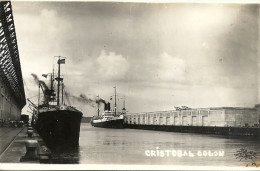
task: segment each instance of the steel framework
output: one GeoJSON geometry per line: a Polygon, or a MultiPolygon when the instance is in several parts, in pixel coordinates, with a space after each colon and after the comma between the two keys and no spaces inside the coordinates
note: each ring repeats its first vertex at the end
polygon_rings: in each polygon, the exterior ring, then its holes
{"type": "Polygon", "coordinates": [[[26,103],[25,96],[23,80],[22,75],[18,48],[15,29],[14,20],[13,18],[11,2],[7,1],[4,1],[0,2],[0,77],[1,79],[9,90],[11,94],[21,109],[22,108],[24,107],[26,103]]]}

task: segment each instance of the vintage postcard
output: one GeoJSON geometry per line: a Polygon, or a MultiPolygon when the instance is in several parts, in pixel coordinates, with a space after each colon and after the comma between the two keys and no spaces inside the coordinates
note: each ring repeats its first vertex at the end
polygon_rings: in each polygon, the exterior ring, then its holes
{"type": "Polygon", "coordinates": [[[116,170],[147,169],[214,169],[218,168],[259,170],[260,162],[260,99],[259,95],[260,17],[260,4],[256,2],[232,1],[228,2],[216,1],[92,1],[0,1],[0,160],[0,169],[105,169],[116,170]]]}

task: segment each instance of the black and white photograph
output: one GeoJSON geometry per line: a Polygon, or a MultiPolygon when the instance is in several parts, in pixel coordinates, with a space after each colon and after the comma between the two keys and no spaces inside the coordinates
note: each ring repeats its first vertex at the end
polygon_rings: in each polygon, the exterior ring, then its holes
{"type": "Polygon", "coordinates": [[[212,169],[216,168],[257,170],[260,166],[260,7],[259,1],[246,2],[242,1],[123,1],[61,1],[0,1],[0,170],[17,169],[104,169],[121,170],[144,169],[212,169]]]}

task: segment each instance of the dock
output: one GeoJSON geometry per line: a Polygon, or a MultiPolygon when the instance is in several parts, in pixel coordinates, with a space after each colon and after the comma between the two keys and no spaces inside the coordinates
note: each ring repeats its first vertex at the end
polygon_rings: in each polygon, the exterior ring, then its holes
{"type": "Polygon", "coordinates": [[[29,137],[27,133],[28,129],[28,127],[24,126],[26,127],[0,127],[0,137],[1,141],[0,150],[0,163],[47,163],[50,161],[51,151],[49,150],[40,136],[36,131],[34,131],[32,137],[29,137]],[[35,142],[35,155],[34,157],[30,157],[23,161],[24,157],[28,154],[28,148],[27,146],[28,142],[35,142]]]}
{"type": "Polygon", "coordinates": [[[194,133],[211,134],[224,135],[245,136],[249,136],[260,137],[260,105],[256,104],[254,108],[236,107],[225,107],[203,108],[185,108],[176,110],[162,111],[151,112],[135,113],[129,113],[125,115],[125,127],[129,128],[150,130],[169,131],[173,132],[194,133]]]}
{"type": "Polygon", "coordinates": [[[260,128],[239,127],[225,127],[205,126],[185,126],[165,125],[152,125],[132,124],[125,124],[124,126],[125,128],[138,129],[148,130],[163,131],[171,132],[188,133],[210,134],[218,135],[237,136],[248,136],[258,138],[260,138],[260,128]]]}

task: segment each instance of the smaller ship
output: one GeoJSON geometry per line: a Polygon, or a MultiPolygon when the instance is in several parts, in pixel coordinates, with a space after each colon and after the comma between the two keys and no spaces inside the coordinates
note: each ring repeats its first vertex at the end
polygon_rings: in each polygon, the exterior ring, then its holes
{"type": "MultiPolygon", "coordinates": [[[[122,110],[122,112],[117,112],[117,108],[116,99],[115,102],[115,107],[113,113],[110,109],[110,103],[105,103],[104,106],[104,111],[101,115],[100,117],[99,112],[99,102],[98,105],[98,115],[93,117],[91,121],[91,125],[95,127],[110,128],[123,128],[124,118],[126,112],[125,107],[125,100],[124,102],[124,106],[122,110]]],[[[114,87],[115,89],[115,100],[116,98],[116,87],[114,87]]]]}

